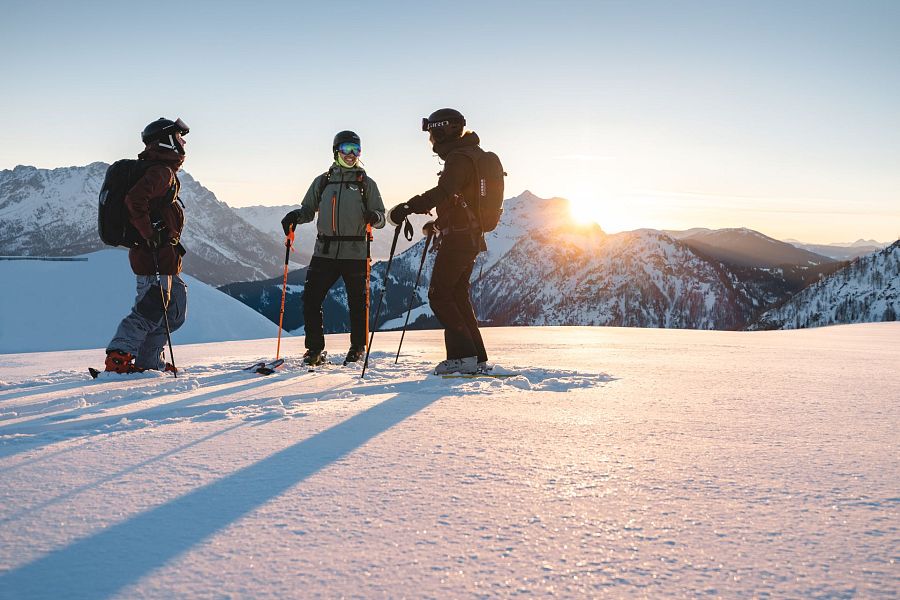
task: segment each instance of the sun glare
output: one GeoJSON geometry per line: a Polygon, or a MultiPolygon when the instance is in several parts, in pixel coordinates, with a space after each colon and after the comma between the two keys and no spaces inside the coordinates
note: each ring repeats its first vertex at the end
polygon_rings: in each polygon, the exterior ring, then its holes
{"type": "Polygon", "coordinates": [[[602,226],[602,216],[597,199],[583,196],[568,198],[570,215],[576,223],[585,225],[595,223],[602,226]]]}
{"type": "Polygon", "coordinates": [[[598,224],[606,233],[613,233],[630,230],[643,226],[635,222],[635,216],[626,213],[628,208],[625,204],[602,199],[598,196],[593,194],[579,194],[568,197],[570,215],[574,223],[581,225],[598,224]]]}

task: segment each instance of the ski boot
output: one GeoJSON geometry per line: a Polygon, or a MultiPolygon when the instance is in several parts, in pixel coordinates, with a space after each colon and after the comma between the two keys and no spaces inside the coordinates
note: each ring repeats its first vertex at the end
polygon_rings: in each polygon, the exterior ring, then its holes
{"type": "Polygon", "coordinates": [[[480,361],[477,365],[477,373],[488,373],[494,368],[494,364],[487,361],[480,361]]]}
{"type": "Polygon", "coordinates": [[[363,357],[365,353],[365,349],[351,346],[346,356],[343,364],[346,366],[349,363],[355,363],[359,361],[363,357]]]}
{"type": "Polygon", "coordinates": [[[129,353],[116,350],[109,350],[105,362],[105,371],[123,374],[140,373],[145,370],[134,365],[134,356],[129,353]]]}
{"type": "Polygon", "coordinates": [[[444,375],[456,373],[467,374],[474,374],[478,372],[478,363],[476,355],[459,359],[448,359],[443,361],[437,365],[434,370],[434,375],[444,375]]]}
{"type": "Polygon", "coordinates": [[[320,351],[308,349],[303,356],[303,363],[309,367],[313,367],[325,364],[327,357],[327,351],[323,350],[320,351]]]}

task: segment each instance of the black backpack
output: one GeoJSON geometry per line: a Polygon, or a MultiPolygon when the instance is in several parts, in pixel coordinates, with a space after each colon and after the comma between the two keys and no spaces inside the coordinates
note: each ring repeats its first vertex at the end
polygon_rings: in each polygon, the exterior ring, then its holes
{"type": "Polygon", "coordinates": [[[495,153],[476,148],[466,148],[455,151],[469,156],[474,165],[476,180],[476,204],[474,212],[482,232],[489,232],[494,230],[499,223],[503,210],[504,190],[504,178],[507,174],[504,170],[499,158],[495,153]]]}
{"type": "Polygon", "coordinates": [[[130,221],[128,210],[124,202],[125,197],[130,190],[145,173],[148,168],[154,163],[150,161],[130,159],[125,159],[114,162],[107,170],[106,175],[99,194],[98,215],[98,231],[100,239],[107,245],[130,247],[137,245],[142,241],[142,237],[130,221]]]}

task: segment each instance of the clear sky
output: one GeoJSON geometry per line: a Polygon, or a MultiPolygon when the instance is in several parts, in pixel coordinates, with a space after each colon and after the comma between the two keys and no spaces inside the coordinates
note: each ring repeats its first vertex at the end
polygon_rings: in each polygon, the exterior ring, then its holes
{"type": "Polygon", "coordinates": [[[529,189],[540,196],[564,196],[610,232],[633,228],[750,227],[776,237],[828,243],[871,237],[885,242],[900,237],[900,1],[717,1],[467,2],[141,2],[1,0],[0,35],[3,80],[0,96],[0,169],[24,163],[47,168],[132,156],[140,149],[139,132],[153,118],[179,116],[189,124],[187,171],[232,206],[297,203],[312,179],[329,165],[333,133],[349,127],[362,135],[364,163],[390,206],[432,186],[440,166],[420,129],[420,118],[445,105],[462,110],[485,148],[498,152],[507,168],[507,196],[529,189]]]}

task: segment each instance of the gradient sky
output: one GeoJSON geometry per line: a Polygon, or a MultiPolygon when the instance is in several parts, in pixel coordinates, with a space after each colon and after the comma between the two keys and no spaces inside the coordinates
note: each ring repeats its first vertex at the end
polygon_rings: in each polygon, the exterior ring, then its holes
{"type": "Polygon", "coordinates": [[[0,97],[0,169],[25,164],[48,168],[114,160],[140,151],[139,130],[155,117],[182,117],[189,125],[187,171],[232,206],[297,203],[313,177],[329,166],[332,136],[350,127],[362,136],[364,163],[390,206],[432,186],[439,166],[419,128],[421,117],[444,105],[461,109],[484,146],[499,153],[508,172],[507,196],[529,189],[540,196],[565,196],[609,232],[636,228],[751,227],[774,237],[826,243],[871,238],[889,242],[900,234],[900,1],[764,1],[421,2],[60,2],[3,0],[0,30],[3,82],[0,97]]]}

